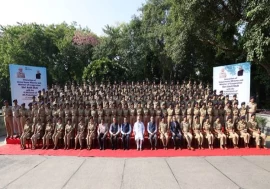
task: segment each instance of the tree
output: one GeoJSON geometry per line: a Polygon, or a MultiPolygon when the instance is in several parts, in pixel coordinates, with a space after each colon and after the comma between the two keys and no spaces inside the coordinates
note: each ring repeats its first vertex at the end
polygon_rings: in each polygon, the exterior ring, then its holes
{"type": "Polygon", "coordinates": [[[95,82],[102,82],[121,81],[127,79],[126,70],[122,67],[115,61],[110,60],[107,58],[103,58],[101,59],[95,60],[85,68],[83,72],[83,79],[90,82],[94,83],[95,82]]]}

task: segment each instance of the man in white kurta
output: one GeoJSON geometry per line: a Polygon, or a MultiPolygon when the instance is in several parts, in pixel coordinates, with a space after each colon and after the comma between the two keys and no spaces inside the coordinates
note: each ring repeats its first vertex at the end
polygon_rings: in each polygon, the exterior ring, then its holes
{"type": "Polygon", "coordinates": [[[144,125],[142,121],[141,123],[140,116],[137,117],[137,122],[135,122],[133,130],[134,134],[137,147],[137,150],[142,150],[142,143],[144,139],[145,126],[144,125]]]}

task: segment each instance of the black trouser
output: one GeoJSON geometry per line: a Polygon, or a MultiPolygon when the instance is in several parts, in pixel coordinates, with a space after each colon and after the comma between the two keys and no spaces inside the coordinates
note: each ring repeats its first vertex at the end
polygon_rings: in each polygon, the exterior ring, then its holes
{"type": "Polygon", "coordinates": [[[155,134],[149,134],[149,139],[151,146],[152,149],[153,147],[153,142],[154,144],[155,149],[157,146],[157,135],[155,134]]]}
{"type": "Polygon", "coordinates": [[[129,145],[130,135],[128,134],[123,134],[122,136],[123,148],[125,149],[129,149],[129,145]]]}
{"type": "Polygon", "coordinates": [[[112,135],[111,136],[110,140],[111,138],[111,143],[112,147],[111,145],[112,149],[116,149],[117,147],[117,134],[116,136],[112,135]]]}
{"type": "Polygon", "coordinates": [[[98,141],[99,143],[100,149],[105,149],[104,144],[105,143],[104,140],[105,140],[104,133],[100,133],[98,137],[98,141]]]}
{"type": "Polygon", "coordinates": [[[180,133],[173,135],[172,139],[173,137],[174,147],[179,147],[177,146],[182,147],[180,146],[182,137],[181,133],[180,133]],[[179,141],[179,143],[177,143],[177,142],[177,137],[179,141]]]}

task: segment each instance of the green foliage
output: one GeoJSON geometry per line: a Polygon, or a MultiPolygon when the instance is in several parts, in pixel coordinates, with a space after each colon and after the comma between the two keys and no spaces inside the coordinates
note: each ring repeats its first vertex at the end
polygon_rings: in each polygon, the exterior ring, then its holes
{"type": "Polygon", "coordinates": [[[260,128],[261,128],[265,127],[267,123],[267,119],[262,117],[256,117],[256,120],[260,128]]]}
{"type": "Polygon", "coordinates": [[[122,67],[115,61],[110,60],[107,58],[103,58],[101,59],[95,60],[85,68],[83,72],[83,79],[93,83],[96,82],[104,82],[117,81],[121,81],[126,79],[126,74],[125,76],[126,70],[122,67]]]}
{"type": "Polygon", "coordinates": [[[13,26],[1,26],[0,31],[0,80],[1,96],[9,97],[9,76],[8,67],[10,63],[17,64],[47,67],[49,84],[54,83],[63,84],[68,81],[74,81],[78,82],[82,81],[83,70],[89,63],[92,60],[93,48],[98,43],[98,39],[96,35],[87,30],[76,27],[76,24],[69,25],[65,23],[57,25],[49,25],[49,26],[34,24],[21,24],[13,26]]]}

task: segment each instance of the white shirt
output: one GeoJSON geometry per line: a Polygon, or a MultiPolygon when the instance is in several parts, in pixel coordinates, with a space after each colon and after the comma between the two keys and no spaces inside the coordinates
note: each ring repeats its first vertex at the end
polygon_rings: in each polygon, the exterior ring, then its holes
{"type": "Polygon", "coordinates": [[[139,139],[142,140],[144,139],[143,135],[144,137],[145,128],[143,122],[139,122],[137,121],[134,125],[133,132],[135,132],[135,140],[139,139]]]}

